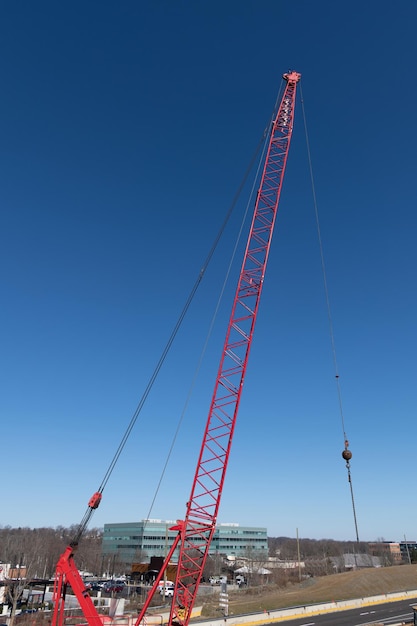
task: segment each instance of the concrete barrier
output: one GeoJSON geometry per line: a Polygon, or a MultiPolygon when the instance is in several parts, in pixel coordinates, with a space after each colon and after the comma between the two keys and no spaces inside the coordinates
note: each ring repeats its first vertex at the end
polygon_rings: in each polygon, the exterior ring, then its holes
{"type": "Polygon", "coordinates": [[[349,600],[324,603],[294,607],[283,609],[279,609],[244,615],[230,615],[226,617],[203,620],[193,620],[193,624],[204,624],[204,626],[260,626],[261,624],[279,622],[293,618],[304,617],[311,617],[323,614],[371,606],[373,605],[409,599],[417,598],[417,590],[399,592],[349,600]]]}

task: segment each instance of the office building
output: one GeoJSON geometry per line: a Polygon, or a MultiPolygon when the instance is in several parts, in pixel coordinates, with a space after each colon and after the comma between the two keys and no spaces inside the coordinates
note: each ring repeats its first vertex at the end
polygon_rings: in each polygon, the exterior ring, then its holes
{"type": "MultiPolygon", "coordinates": [[[[137,522],[105,524],[104,527],[102,547],[103,563],[104,568],[110,570],[114,564],[126,565],[136,562],[148,562],[151,557],[165,557],[178,533],[169,529],[177,523],[173,521],[156,519],[150,519],[137,522]]],[[[231,524],[219,524],[216,528],[209,550],[209,555],[217,555],[236,557],[247,557],[254,554],[268,556],[267,528],[258,527],[248,527],[230,523],[231,524]]],[[[174,553],[172,561],[176,562],[178,558],[178,548],[174,553]]]]}

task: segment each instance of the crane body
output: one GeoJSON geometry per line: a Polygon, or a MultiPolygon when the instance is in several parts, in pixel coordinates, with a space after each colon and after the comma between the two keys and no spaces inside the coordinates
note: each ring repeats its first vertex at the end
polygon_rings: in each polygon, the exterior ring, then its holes
{"type": "MultiPolygon", "coordinates": [[[[179,544],[179,554],[176,578],[168,625],[188,626],[215,529],[230,452],[260,300],[287,160],[293,128],[296,88],[301,75],[292,71],[283,75],[286,85],[279,107],[270,129],[269,139],[250,229],[232,308],[194,477],[184,520],[179,520],[174,528],[179,532],[134,626],[145,622],[145,615],[175,549],[179,544]]],[[[66,584],[70,583],[82,609],[89,626],[101,626],[103,619],[96,610],[73,562],[73,550],[70,545],[60,558],[58,565],[53,626],[62,626],[62,619],[66,584]]],[[[93,497],[88,505],[92,509],[98,506],[93,497]]]]}

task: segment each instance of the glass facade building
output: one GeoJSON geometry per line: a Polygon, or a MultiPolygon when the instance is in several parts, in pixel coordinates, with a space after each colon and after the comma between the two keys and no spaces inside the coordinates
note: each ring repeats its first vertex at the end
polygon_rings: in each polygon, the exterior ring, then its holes
{"type": "MultiPolygon", "coordinates": [[[[169,529],[177,523],[168,520],[151,519],[128,523],[104,524],[102,548],[103,561],[114,559],[119,563],[128,564],[147,561],[152,557],[165,557],[177,535],[177,531],[169,529]]],[[[237,524],[220,524],[216,528],[209,550],[210,555],[221,555],[238,557],[245,557],[254,553],[268,555],[267,529],[260,527],[248,527],[237,524]]],[[[178,560],[178,548],[173,554],[173,562],[178,560]]]]}

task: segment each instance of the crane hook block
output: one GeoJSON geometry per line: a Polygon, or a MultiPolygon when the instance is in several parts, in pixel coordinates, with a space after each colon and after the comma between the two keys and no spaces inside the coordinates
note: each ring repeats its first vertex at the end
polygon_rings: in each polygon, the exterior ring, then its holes
{"type": "Polygon", "coordinates": [[[101,501],[102,495],[100,492],[97,492],[93,494],[93,495],[90,499],[88,504],[89,508],[93,509],[97,509],[101,501]]]}
{"type": "Polygon", "coordinates": [[[343,459],[348,462],[352,458],[352,454],[351,451],[346,448],[346,449],[343,450],[342,455],[343,459]]]}

